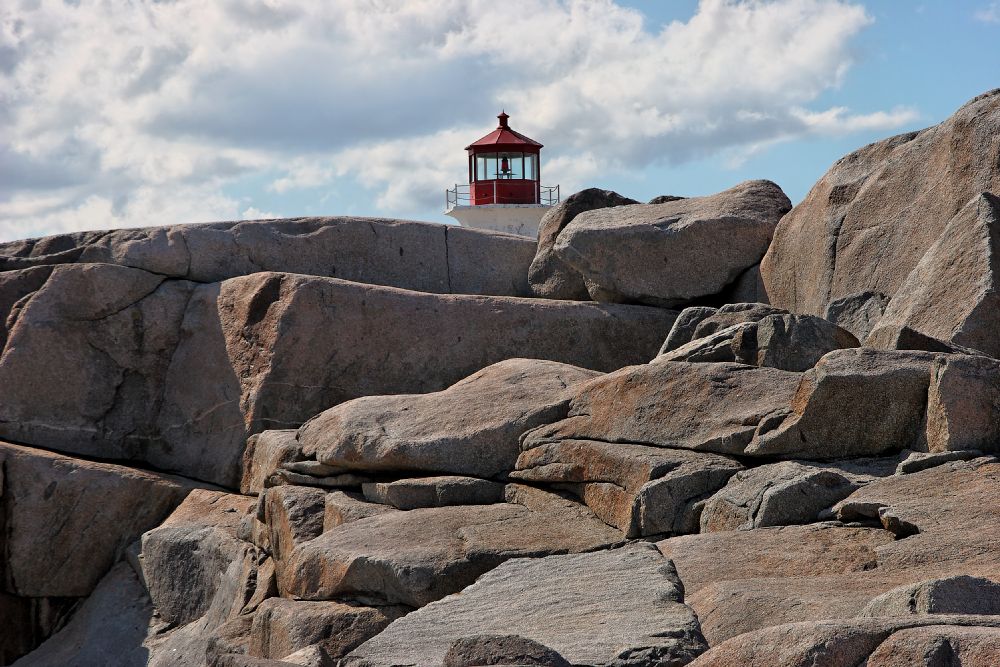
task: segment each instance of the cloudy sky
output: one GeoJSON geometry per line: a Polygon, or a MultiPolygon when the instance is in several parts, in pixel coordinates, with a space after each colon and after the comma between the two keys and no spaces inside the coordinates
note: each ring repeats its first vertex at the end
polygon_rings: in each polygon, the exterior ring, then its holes
{"type": "Polygon", "coordinates": [[[543,142],[544,184],[560,183],[564,193],[588,186],[608,187],[641,200],[660,194],[696,195],[720,190],[746,178],[772,178],[797,202],[837,157],[876,138],[937,123],[970,97],[1000,85],[1000,2],[983,0],[437,0],[3,0],[0,4],[0,241],[74,230],[228,219],[310,215],[373,215],[442,221],[443,188],[465,178],[465,145],[493,129],[500,108],[511,114],[511,126],[543,142]]]}

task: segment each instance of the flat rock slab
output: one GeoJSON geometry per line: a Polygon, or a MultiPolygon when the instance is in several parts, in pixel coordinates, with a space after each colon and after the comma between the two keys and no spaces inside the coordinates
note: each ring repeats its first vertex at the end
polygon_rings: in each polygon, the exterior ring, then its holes
{"type": "Polygon", "coordinates": [[[706,649],[694,612],[683,603],[683,590],[670,562],[651,545],[638,543],[610,551],[510,561],[489,572],[459,594],[446,597],[394,622],[383,632],[349,654],[346,664],[372,667],[404,664],[420,666],[442,665],[451,647],[463,639],[484,635],[517,635],[551,649],[570,664],[684,664],[706,649]]]}
{"type": "Polygon", "coordinates": [[[511,558],[593,550],[619,543],[622,535],[602,522],[585,507],[546,492],[516,486],[509,489],[507,504],[430,508],[382,514],[341,525],[298,547],[280,577],[285,594],[302,599],[327,600],[347,597],[371,604],[404,604],[415,608],[465,588],[483,573],[511,558]]]}
{"type": "Polygon", "coordinates": [[[371,502],[391,506],[401,510],[407,510],[425,507],[438,507],[454,505],[485,505],[503,502],[505,494],[505,484],[472,477],[458,476],[438,476],[363,484],[362,489],[365,499],[371,502]]]}
{"type": "Polygon", "coordinates": [[[360,396],[439,391],[493,363],[516,357],[535,357],[605,371],[651,358],[676,315],[663,309],[491,296],[440,295],[303,275],[258,273],[217,283],[199,284],[109,263],[56,265],[42,286],[26,295],[15,313],[0,313],[10,327],[0,361],[0,383],[6,391],[0,409],[0,437],[76,454],[135,461],[234,489],[240,487],[240,462],[248,436],[264,430],[294,428],[331,406],[360,396]]]}
{"type": "Polygon", "coordinates": [[[362,397],[327,410],[310,420],[299,430],[298,439],[304,453],[328,465],[369,471],[376,470],[441,472],[485,478],[502,476],[512,469],[518,454],[518,440],[525,431],[565,416],[574,386],[599,375],[595,372],[555,362],[531,359],[511,359],[490,366],[440,392],[418,395],[362,397]]]}
{"type": "Polygon", "coordinates": [[[428,292],[528,296],[527,271],[536,249],[533,239],[431,223],[360,217],[316,217],[257,221],[224,222],[122,230],[80,232],[0,244],[0,272],[26,268],[75,263],[113,264],[199,282],[214,282],[267,270],[328,277],[428,292]]]}
{"type": "Polygon", "coordinates": [[[7,591],[27,597],[75,597],[89,595],[107,571],[124,555],[126,548],[145,531],[158,525],[197,485],[186,479],[117,465],[89,461],[22,446],[0,442],[0,525],[5,527],[0,558],[0,571],[4,571],[7,591]]]}
{"type": "Polygon", "coordinates": [[[721,486],[743,466],[726,456],[624,443],[615,443],[587,440],[562,440],[533,446],[521,453],[512,477],[535,483],[551,484],[570,490],[579,497],[605,522],[618,528],[629,538],[659,534],[678,534],[697,531],[697,503],[721,486]]]}
{"type": "Polygon", "coordinates": [[[915,665],[933,666],[956,663],[948,662],[923,662],[934,654],[918,654],[916,649],[928,646],[930,636],[953,637],[957,645],[965,638],[975,640],[965,655],[970,661],[957,663],[963,665],[989,665],[975,661],[976,657],[996,657],[982,650],[996,645],[996,634],[1000,620],[995,617],[980,616],[929,615],[920,617],[877,619],[848,619],[785,624],[738,636],[713,647],[691,663],[691,667],[830,667],[864,665],[871,667],[911,667],[915,665]],[[919,656],[916,662],[900,662],[891,656],[902,648],[907,658],[919,656]]]}
{"type": "Polygon", "coordinates": [[[582,385],[571,402],[567,419],[530,431],[524,438],[524,449],[548,442],[568,439],[628,442],[653,446],[725,454],[744,454],[760,428],[781,420],[791,412],[791,405],[799,386],[801,374],[773,369],[725,363],[655,362],[622,369],[582,385]]]}
{"type": "Polygon", "coordinates": [[[591,297],[600,301],[635,302],[672,306],[700,297],[716,294],[763,257],[779,219],[791,208],[791,203],[778,186],[768,181],[747,181],[728,190],[711,196],[682,199],[654,205],[639,204],[596,209],[579,214],[559,233],[553,246],[553,252],[582,276],[591,297]]]}

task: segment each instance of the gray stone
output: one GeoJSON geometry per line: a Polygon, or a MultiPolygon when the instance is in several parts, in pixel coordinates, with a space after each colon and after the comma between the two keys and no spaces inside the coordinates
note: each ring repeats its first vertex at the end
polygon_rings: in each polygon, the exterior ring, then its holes
{"type": "Polygon", "coordinates": [[[724,305],[698,321],[691,336],[691,340],[708,336],[736,324],[757,322],[774,315],[789,315],[788,311],[766,304],[765,303],[733,303],[724,305]]]}
{"type": "MultiPolygon", "coordinates": [[[[997,332],[1000,325],[998,291],[1000,284],[1000,199],[986,191],[974,197],[948,222],[939,237],[912,269],[889,304],[878,326],[905,326],[927,336],[981,351],[993,357],[1000,357],[1000,336],[997,332]]],[[[1000,166],[995,177],[1000,183],[1000,166]]]]}
{"type": "Polygon", "coordinates": [[[246,448],[243,454],[242,477],[240,488],[241,493],[248,495],[256,495],[264,491],[266,479],[288,463],[302,459],[301,447],[296,443],[296,429],[286,429],[284,430],[269,430],[262,433],[252,435],[248,438],[246,448]]]}
{"type": "Polygon", "coordinates": [[[767,434],[772,424],[789,414],[802,374],[772,369],[725,363],[654,362],[649,364],[629,367],[593,380],[581,386],[573,399],[566,419],[537,428],[525,435],[522,445],[525,449],[549,442],[570,439],[636,443],[659,447],[741,455],[748,451],[755,439],[767,434]]]}
{"type": "Polygon", "coordinates": [[[713,647],[691,663],[690,667],[816,667],[853,667],[860,664],[869,667],[912,667],[916,665],[935,667],[956,664],[966,665],[989,664],[976,662],[973,654],[991,659],[990,649],[999,646],[997,627],[1000,623],[995,618],[978,616],[937,615],[920,617],[831,620],[783,624],[738,636],[713,647]],[[915,643],[917,637],[927,639],[927,630],[934,630],[936,636],[953,636],[978,639],[965,655],[969,662],[923,662],[933,658],[934,652],[923,653],[919,649],[940,648],[941,641],[935,646],[929,642],[915,643]],[[907,654],[899,662],[886,656],[884,648],[900,646],[892,641],[898,635],[907,654]]]}
{"type": "Polygon", "coordinates": [[[719,294],[718,299],[724,303],[769,303],[769,298],[766,292],[766,287],[761,276],[759,263],[745,270],[729,285],[719,294]]]}
{"type": "Polygon", "coordinates": [[[924,581],[894,589],[875,598],[859,613],[859,617],[895,617],[916,614],[955,614],[1000,615],[1000,583],[985,578],[961,575],[924,581]]]}
{"type": "Polygon", "coordinates": [[[554,253],[582,276],[591,297],[601,301],[645,303],[664,306],[673,306],[720,292],[764,256],[777,221],[791,208],[789,200],[778,186],[768,181],[748,181],[718,194],[653,205],[639,204],[588,211],[576,216],[559,234],[553,247],[554,253]]]}
{"type": "Polygon", "coordinates": [[[337,602],[317,601],[299,601],[282,598],[271,598],[264,601],[255,613],[250,634],[249,655],[255,657],[281,659],[301,649],[319,644],[327,658],[341,658],[351,650],[380,632],[392,621],[405,613],[405,608],[395,607],[374,608],[337,602]]]}
{"type": "Polygon", "coordinates": [[[623,443],[613,443],[585,440],[562,440],[557,442],[538,444],[522,452],[511,477],[535,483],[553,484],[570,490],[579,497],[605,522],[618,528],[629,538],[659,534],[677,534],[697,531],[699,501],[719,488],[743,466],[725,456],[623,443]]]}
{"type": "Polygon", "coordinates": [[[589,296],[582,277],[553,251],[553,247],[564,228],[577,216],[585,211],[637,203],[612,191],[589,188],[571,195],[547,212],[540,222],[537,250],[528,272],[528,278],[532,292],[535,296],[558,299],[587,300],[589,296]]]}
{"type": "Polygon", "coordinates": [[[29,654],[16,662],[19,667],[48,667],[56,665],[123,667],[143,667],[148,663],[149,651],[143,646],[153,620],[153,608],[145,590],[130,567],[124,563],[119,563],[106,575],[74,614],[68,624],[29,654]]]}
{"type": "Polygon", "coordinates": [[[528,296],[526,273],[536,246],[530,239],[438,224],[374,218],[335,217],[213,223],[125,230],[82,232],[0,244],[0,272],[30,267],[81,262],[115,264],[175,278],[204,282],[213,282],[263,271],[275,271],[339,278],[351,281],[438,293],[528,296]]]}
{"type": "Polygon", "coordinates": [[[455,506],[388,513],[344,524],[298,546],[284,571],[284,594],[302,599],[325,600],[348,597],[369,605],[402,604],[417,607],[465,588],[483,573],[511,558],[588,551],[619,543],[622,535],[599,520],[584,506],[538,490],[512,486],[508,493],[508,503],[476,506],[455,506]]]}
{"type": "MultiPolygon", "coordinates": [[[[973,99],[940,125],[870,144],[840,159],[813,187],[804,200],[782,219],[760,268],[772,303],[797,313],[822,316],[830,303],[868,290],[893,298],[929,248],[941,239],[950,220],[974,197],[985,191],[1000,193],[1000,146],[994,140],[1000,130],[1000,88],[973,99]]],[[[935,303],[935,307],[950,310],[971,305],[949,295],[948,302],[935,303]]]]}
{"type": "Polygon", "coordinates": [[[573,667],[555,651],[535,641],[516,635],[475,635],[458,639],[452,643],[444,657],[443,667],[473,667],[487,665],[540,665],[548,667],[573,667]]]}
{"type": "Polygon", "coordinates": [[[185,479],[117,465],[93,462],[27,447],[0,442],[0,527],[5,528],[0,538],[0,569],[7,592],[31,598],[88,596],[112,566],[123,557],[127,547],[145,531],[160,523],[196,485],[185,479]]]}
{"type": "Polygon", "coordinates": [[[768,316],[758,321],[737,324],[696,339],[658,357],[658,361],[733,362],[792,371],[804,371],[810,369],[827,353],[837,349],[856,347],[860,344],[852,334],[821,318],[786,314],[768,316]]]}
{"type": "MultiPolygon", "coordinates": [[[[142,535],[141,556],[142,578],[159,616],[168,623],[182,625],[195,621],[207,613],[217,595],[226,585],[226,572],[235,564],[239,570],[245,560],[254,556],[252,546],[236,538],[236,527],[239,521],[252,507],[254,498],[205,490],[194,490],[162,525],[142,535]]],[[[254,591],[231,592],[229,605],[239,611],[254,591]]]]}
{"type": "Polygon", "coordinates": [[[441,665],[457,641],[484,635],[517,635],[550,648],[570,664],[609,665],[685,664],[707,648],[694,613],[683,603],[683,589],[671,564],[650,544],[637,543],[617,550],[509,561],[484,575],[471,586],[400,619],[350,654],[345,664],[370,667],[402,664],[441,665]]]}
{"type": "Polygon", "coordinates": [[[977,665],[988,666],[995,662],[1000,652],[1000,627],[981,627],[978,619],[969,619],[974,625],[928,625],[896,631],[888,638],[869,656],[866,667],[912,667],[917,664],[926,667],[950,667],[954,665],[973,666],[977,665]]]}
{"type": "Polygon", "coordinates": [[[717,308],[701,306],[693,306],[681,310],[659,352],[660,356],[690,342],[694,339],[696,329],[701,322],[717,313],[717,308]]]}
{"type": "Polygon", "coordinates": [[[881,318],[890,299],[879,292],[868,290],[833,300],[827,306],[823,317],[837,325],[851,332],[860,340],[865,340],[881,318]]]}
{"type": "Polygon", "coordinates": [[[980,351],[944,341],[919,332],[907,326],[890,323],[878,325],[864,340],[864,347],[886,350],[918,350],[936,352],[983,355],[980,351]]]}
{"type": "Polygon", "coordinates": [[[512,469],[518,453],[518,438],[530,428],[564,416],[574,385],[597,376],[594,372],[558,363],[540,360],[512,359],[488,367],[441,392],[417,395],[363,397],[334,407],[313,418],[300,429],[298,438],[305,453],[328,465],[364,470],[401,470],[450,473],[486,478],[504,475],[512,469]]]}
{"type": "Polygon", "coordinates": [[[112,265],[60,265],[18,311],[0,362],[0,382],[6,390],[0,409],[0,436],[72,453],[134,461],[233,488],[240,486],[240,463],[247,437],[262,430],[293,428],[332,405],[364,395],[438,391],[492,363],[523,354],[607,370],[649,359],[673,322],[674,313],[657,309],[499,297],[437,295],[300,275],[264,273],[198,286],[135,269],[112,265]]]}
{"type": "Polygon", "coordinates": [[[852,474],[833,466],[802,462],[787,461],[755,467],[735,474],[723,488],[706,501],[699,521],[703,532],[734,530],[749,530],[762,527],[812,523],[816,520],[821,511],[844,499],[872,477],[852,474]]]}
{"type": "Polygon", "coordinates": [[[900,475],[917,472],[953,461],[968,460],[982,457],[983,453],[977,450],[964,450],[962,451],[928,452],[913,452],[907,455],[897,466],[895,473],[900,475]]]}
{"type": "MultiPolygon", "coordinates": [[[[326,494],[322,489],[287,485],[267,489],[261,497],[261,501],[271,554],[277,571],[282,571],[284,562],[289,558],[297,545],[315,538],[323,532],[326,494]]],[[[282,590],[281,581],[279,576],[278,587],[282,590]]]]}
{"type": "Polygon", "coordinates": [[[439,507],[453,505],[487,505],[504,501],[505,489],[503,484],[478,478],[459,476],[439,476],[396,480],[392,482],[367,483],[361,487],[366,500],[404,510],[426,507],[439,507]]]}
{"type": "Polygon", "coordinates": [[[326,494],[323,522],[323,533],[344,524],[373,516],[398,511],[394,508],[381,504],[366,502],[360,495],[342,491],[331,491],[326,494]]]}
{"type": "Polygon", "coordinates": [[[927,402],[926,435],[928,451],[935,452],[973,450],[1000,454],[1000,423],[995,419],[1000,409],[1000,361],[982,356],[960,355],[938,355],[932,369],[927,402]]]}

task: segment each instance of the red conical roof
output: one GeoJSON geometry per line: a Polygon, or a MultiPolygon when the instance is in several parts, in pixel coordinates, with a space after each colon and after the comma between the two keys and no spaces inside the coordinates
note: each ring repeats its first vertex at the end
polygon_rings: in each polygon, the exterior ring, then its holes
{"type": "Polygon", "coordinates": [[[502,111],[498,116],[499,122],[497,129],[466,147],[466,150],[470,150],[483,148],[517,150],[532,152],[537,152],[543,145],[511,129],[508,125],[509,115],[502,111]]]}

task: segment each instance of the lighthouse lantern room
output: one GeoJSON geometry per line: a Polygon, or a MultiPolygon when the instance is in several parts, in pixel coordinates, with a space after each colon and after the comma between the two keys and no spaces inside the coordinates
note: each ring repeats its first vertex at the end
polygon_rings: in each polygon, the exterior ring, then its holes
{"type": "Polygon", "coordinates": [[[559,186],[542,186],[540,176],[540,156],[541,144],[510,128],[507,114],[501,111],[498,127],[492,132],[466,147],[468,154],[468,185],[457,184],[446,192],[446,214],[458,220],[463,226],[537,237],[539,222],[549,208],[559,202],[559,186]]]}

